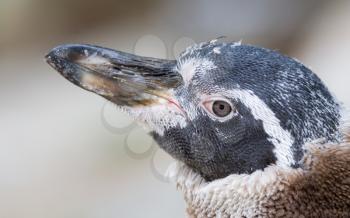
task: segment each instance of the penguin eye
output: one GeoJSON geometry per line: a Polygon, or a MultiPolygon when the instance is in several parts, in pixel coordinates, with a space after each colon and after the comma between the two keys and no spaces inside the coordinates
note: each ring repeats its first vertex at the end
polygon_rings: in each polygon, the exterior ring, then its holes
{"type": "Polygon", "coordinates": [[[211,99],[213,100],[208,100],[202,103],[202,104],[207,112],[208,112],[213,116],[220,119],[225,118],[225,121],[229,116],[232,117],[234,111],[235,112],[236,111],[232,104],[226,100],[220,99],[211,99]]]}
{"type": "Polygon", "coordinates": [[[215,115],[219,117],[225,117],[230,114],[232,110],[231,105],[224,101],[218,100],[219,101],[214,101],[212,105],[212,110],[215,115]]]}

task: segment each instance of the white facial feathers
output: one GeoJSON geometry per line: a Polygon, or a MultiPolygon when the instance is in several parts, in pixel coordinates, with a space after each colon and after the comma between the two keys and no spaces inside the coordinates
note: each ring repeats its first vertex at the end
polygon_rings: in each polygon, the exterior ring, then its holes
{"type": "Polygon", "coordinates": [[[170,103],[161,101],[159,104],[139,108],[121,107],[119,108],[124,111],[137,121],[142,124],[146,124],[144,126],[150,129],[160,135],[164,135],[165,130],[172,128],[185,128],[187,124],[186,116],[180,112],[178,108],[170,103]]]}
{"type": "Polygon", "coordinates": [[[188,86],[191,82],[193,78],[196,74],[202,75],[213,69],[217,68],[217,66],[210,60],[206,58],[202,58],[195,57],[191,58],[187,58],[183,59],[178,59],[177,70],[181,75],[183,78],[185,86],[188,86]]]}

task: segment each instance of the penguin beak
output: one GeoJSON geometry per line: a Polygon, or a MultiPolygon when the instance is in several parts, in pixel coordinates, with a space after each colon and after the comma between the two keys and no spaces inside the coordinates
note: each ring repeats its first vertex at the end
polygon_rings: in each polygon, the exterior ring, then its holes
{"type": "Polygon", "coordinates": [[[115,103],[120,106],[127,106],[132,107],[152,105],[156,104],[165,99],[171,101],[170,90],[175,88],[181,85],[183,80],[180,74],[175,71],[176,61],[137,56],[123,52],[113,50],[96,46],[76,44],[71,45],[63,45],[55,48],[46,55],[46,61],[64,77],[76,85],[84,89],[95,93],[115,103]]]}

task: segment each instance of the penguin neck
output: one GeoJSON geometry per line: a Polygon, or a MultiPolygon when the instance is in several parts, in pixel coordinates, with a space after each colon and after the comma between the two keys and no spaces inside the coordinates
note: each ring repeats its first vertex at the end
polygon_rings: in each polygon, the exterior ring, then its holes
{"type": "MultiPolygon", "coordinates": [[[[267,217],[266,211],[276,211],[275,204],[286,204],[287,209],[291,205],[297,207],[326,204],[322,201],[328,197],[324,195],[331,189],[335,203],[346,209],[350,204],[350,197],[345,202],[338,197],[345,195],[350,196],[350,181],[349,182],[349,189],[344,191],[342,186],[334,186],[330,187],[330,184],[343,184],[344,176],[350,178],[350,133],[350,128],[345,126],[344,138],[344,142],[339,144],[310,144],[306,145],[301,167],[297,168],[288,167],[288,168],[275,165],[269,166],[262,170],[258,170],[250,174],[236,174],[228,176],[224,178],[208,182],[196,172],[183,163],[178,162],[171,166],[168,171],[169,178],[176,183],[178,189],[182,192],[187,203],[187,211],[189,215],[194,217],[235,216],[242,217],[240,216],[250,217],[264,213],[267,217]],[[306,196],[312,196],[305,199],[313,199],[314,202],[309,202],[303,198],[306,196]],[[292,198],[293,202],[283,202],[284,200],[292,198]],[[312,190],[308,189],[312,185],[312,190]]],[[[307,214],[320,209],[309,207],[310,211],[299,212],[302,214],[307,214]]],[[[293,213],[294,207],[286,210],[293,213]]]]}
{"type": "Polygon", "coordinates": [[[235,217],[240,217],[244,215],[246,217],[251,217],[255,215],[255,208],[259,208],[262,203],[268,200],[266,196],[272,196],[279,188],[284,187],[280,184],[286,183],[290,183],[303,174],[302,169],[285,168],[281,168],[275,165],[267,167],[263,170],[256,171],[251,174],[234,174],[221,179],[208,182],[192,169],[182,163],[177,162],[168,169],[168,175],[171,180],[175,182],[177,187],[184,195],[185,200],[187,204],[187,211],[190,217],[215,217],[219,215],[227,215],[235,217]]]}

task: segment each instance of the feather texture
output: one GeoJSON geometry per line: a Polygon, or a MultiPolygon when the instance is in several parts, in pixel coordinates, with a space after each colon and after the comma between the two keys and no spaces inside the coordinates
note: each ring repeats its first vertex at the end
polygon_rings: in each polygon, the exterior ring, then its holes
{"type": "Polygon", "coordinates": [[[199,175],[184,164],[178,163],[169,169],[168,176],[176,182],[178,189],[182,191],[188,206],[187,210],[189,217],[350,217],[350,143],[349,130],[343,133],[346,139],[343,143],[326,145],[313,143],[306,146],[306,152],[303,159],[303,167],[295,169],[289,168],[284,168],[274,165],[250,174],[233,175],[211,182],[207,182],[199,175]]]}

